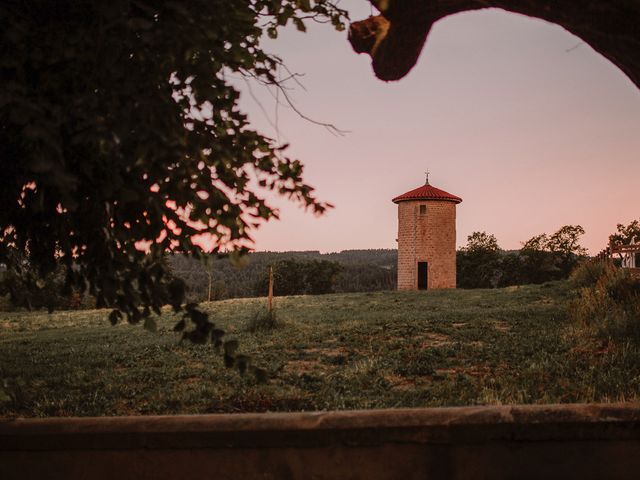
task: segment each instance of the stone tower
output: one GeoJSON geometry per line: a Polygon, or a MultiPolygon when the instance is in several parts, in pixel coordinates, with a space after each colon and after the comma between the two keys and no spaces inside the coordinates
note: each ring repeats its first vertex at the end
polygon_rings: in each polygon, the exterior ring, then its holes
{"type": "Polygon", "coordinates": [[[430,185],[428,178],[424,185],[392,199],[398,206],[398,290],[406,290],[456,288],[456,206],[462,199],[430,185]]]}

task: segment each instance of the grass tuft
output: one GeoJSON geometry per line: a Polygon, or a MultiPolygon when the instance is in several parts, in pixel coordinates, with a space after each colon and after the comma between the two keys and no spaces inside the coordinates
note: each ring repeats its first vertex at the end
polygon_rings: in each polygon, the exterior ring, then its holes
{"type": "Polygon", "coordinates": [[[275,309],[259,309],[254,312],[249,321],[246,328],[247,331],[253,333],[260,331],[266,331],[273,330],[282,326],[282,323],[278,319],[275,309]]]}
{"type": "Polygon", "coordinates": [[[572,277],[572,282],[577,285],[583,285],[577,291],[576,297],[569,306],[569,312],[572,319],[587,329],[593,330],[598,337],[619,340],[633,337],[640,341],[640,280],[631,277],[628,271],[614,266],[608,263],[595,262],[581,266],[572,277]],[[575,278],[583,280],[577,282],[575,278]]]}

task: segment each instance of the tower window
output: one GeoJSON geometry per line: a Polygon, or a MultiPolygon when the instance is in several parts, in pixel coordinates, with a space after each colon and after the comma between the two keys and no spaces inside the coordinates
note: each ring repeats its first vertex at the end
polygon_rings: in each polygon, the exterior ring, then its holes
{"type": "Polygon", "coordinates": [[[421,215],[426,215],[427,211],[427,206],[425,205],[420,205],[420,207],[419,211],[421,215]]]}

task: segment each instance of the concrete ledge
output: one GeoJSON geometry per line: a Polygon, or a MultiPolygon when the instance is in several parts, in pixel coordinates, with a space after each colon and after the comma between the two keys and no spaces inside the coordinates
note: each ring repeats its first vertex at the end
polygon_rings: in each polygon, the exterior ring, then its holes
{"type": "Polygon", "coordinates": [[[485,478],[640,478],[640,405],[575,405],[476,407],[299,413],[93,418],[0,419],[0,478],[208,478],[390,479],[395,478],[464,479],[485,478]]]}

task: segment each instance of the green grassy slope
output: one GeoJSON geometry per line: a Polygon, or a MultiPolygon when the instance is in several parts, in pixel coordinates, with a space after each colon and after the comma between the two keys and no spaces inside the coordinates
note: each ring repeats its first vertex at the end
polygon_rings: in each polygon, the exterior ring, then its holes
{"type": "Polygon", "coordinates": [[[629,345],[601,345],[575,332],[565,313],[569,289],[563,282],[549,285],[518,287],[496,290],[393,292],[276,298],[277,315],[283,326],[270,332],[249,333],[245,327],[256,310],[264,307],[265,299],[239,299],[205,304],[216,322],[241,342],[241,350],[271,373],[267,385],[258,385],[253,378],[225,368],[211,347],[177,343],[179,338],[171,329],[176,319],[169,312],[160,319],[158,333],[150,333],[135,325],[109,326],[106,311],[43,313],[3,313],[0,319],[0,381],[4,380],[9,397],[0,400],[0,415],[49,416],[153,414],[402,407],[509,403],[540,403],[636,400],[640,378],[640,353],[629,345]]]}

